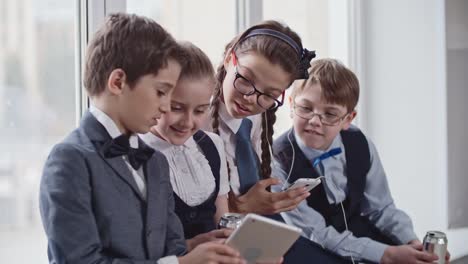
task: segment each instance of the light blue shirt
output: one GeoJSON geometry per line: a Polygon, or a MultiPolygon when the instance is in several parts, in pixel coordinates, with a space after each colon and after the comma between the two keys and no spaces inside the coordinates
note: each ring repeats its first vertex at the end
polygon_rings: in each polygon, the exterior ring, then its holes
{"type": "MultiPolygon", "coordinates": [[[[370,169],[367,175],[361,210],[361,215],[366,216],[382,232],[395,240],[405,244],[418,237],[414,232],[412,222],[408,215],[396,208],[392,199],[384,170],[374,144],[367,137],[370,153],[370,169]]],[[[303,236],[312,240],[341,256],[352,257],[357,260],[364,259],[379,263],[384,252],[388,245],[366,238],[357,238],[349,231],[339,232],[332,226],[327,226],[325,220],[320,213],[309,207],[305,199],[296,209],[281,214],[287,223],[303,229],[303,236]]],[[[322,162],[325,174],[322,180],[327,198],[330,204],[339,204],[345,200],[347,191],[346,160],[344,147],[340,134],[336,137],[327,151],[316,150],[306,146],[298,136],[291,134],[289,136],[295,136],[298,146],[308,159],[312,160],[325,152],[337,147],[343,149],[342,153],[327,159],[322,162]]],[[[285,181],[289,174],[277,164],[273,167],[274,171],[273,175],[285,181]]],[[[273,186],[272,191],[280,191],[281,186],[273,186]]]]}

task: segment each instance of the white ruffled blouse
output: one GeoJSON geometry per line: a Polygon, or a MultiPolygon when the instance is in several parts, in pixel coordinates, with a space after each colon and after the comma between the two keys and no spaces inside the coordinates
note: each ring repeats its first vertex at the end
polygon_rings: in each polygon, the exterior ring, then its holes
{"type": "MultiPolygon", "coordinates": [[[[196,206],[201,204],[211,196],[215,188],[215,180],[207,159],[193,138],[189,138],[183,145],[173,145],[166,141],[151,133],[148,133],[140,136],[145,143],[164,154],[168,161],[170,170],[170,179],[174,191],[188,206],[196,206]]],[[[227,168],[223,142],[219,136],[210,132],[205,132],[214,143],[219,153],[221,162],[220,173],[220,188],[217,196],[225,195],[229,192],[229,188],[227,168]]]]}

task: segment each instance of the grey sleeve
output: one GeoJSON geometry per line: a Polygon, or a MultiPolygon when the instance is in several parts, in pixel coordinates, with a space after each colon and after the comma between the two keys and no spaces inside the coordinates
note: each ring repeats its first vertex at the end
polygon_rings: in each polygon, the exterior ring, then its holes
{"type": "Polygon", "coordinates": [[[394,240],[400,243],[405,244],[412,240],[417,238],[413,228],[412,222],[409,216],[404,212],[396,208],[388,185],[387,178],[378,154],[374,144],[368,139],[371,162],[371,166],[366,179],[366,186],[364,192],[364,198],[362,212],[363,214],[368,216],[370,220],[380,231],[389,236],[394,240]]]}

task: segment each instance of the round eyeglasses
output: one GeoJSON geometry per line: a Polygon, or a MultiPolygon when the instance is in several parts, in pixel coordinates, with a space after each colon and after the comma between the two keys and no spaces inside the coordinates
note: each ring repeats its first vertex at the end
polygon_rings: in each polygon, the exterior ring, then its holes
{"type": "Polygon", "coordinates": [[[346,115],[340,116],[330,113],[322,113],[324,114],[315,113],[311,108],[294,104],[293,106],[294,112],[297,116],[307,120],[311,120],[314,116],[318,116],[318,117],[320,121],[323,125],[332,126],[338,125],[341,122],[350,114],[348,113],[344,114],[346,115]]]}
{"type": "Polygon", "coordinates": [[[259,91],[252,82],[243,76],[238,72],[237,58],[234,53],[232,53],[233,59],[233,63],[235,67],[235,78],[233,84],[234,88],[240,93],[248,96],[252,95],[257,94],[257,104],[262,108],[266,110],[273,110],[283,105],[284,101],[284,90],[282,94],[281,101],[276,99],[276,98],[269,94],[259,91]]]}

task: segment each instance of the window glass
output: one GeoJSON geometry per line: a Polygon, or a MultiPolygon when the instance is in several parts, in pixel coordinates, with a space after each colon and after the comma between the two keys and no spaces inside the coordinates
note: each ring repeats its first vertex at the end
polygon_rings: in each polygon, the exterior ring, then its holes
{"type": "MultiPolygon", "coordinates": [[[[301,36],[304,47],[310,50],[315,50],[318,58],[323,58],[328,57],[329,51],[329,38],[328,34],[329,30],[328,0],[297,0],[289,1],[287,5],[283,0],[267,0],[263,2],[263,18],[266,20],[278,20],[285,23],[301,36]]],[[[290,117],[290,106],[288,98],[291,89],[287,89],[285,104],[277,110],[277,120],[274,128],[275,132],[274,137],[277,137],[292,126],[292,121],[290,117]]]]}
{"type": "Polygon", "coordinates": [[[0,5],[0,96],[0,127],[1,131],[0,144],[1,148],[0,157],[0,263],[48,263],[47,258],[46,240],[40,219],[38,195],[40,179],[44,162],[52,146],[56,143],[75,127],[75,64],[74,57],[75,35],[74,31],[75,5],[74,1],[50,0],[35,1],[25,0],[1,0],[0,5]]]}
{"type": "Polygon", "coordinates": [[[198,0],[196,1],[190,0],[127,0],[127,12],[150,17],[159,23],[173,35],[177,39],[191,41],[205,52],[211,60],[216,68],[222,60],[222,55],[225,46],[235,35],[235,27],[236,23],[235,14],[235,0],[198,0]]]}

